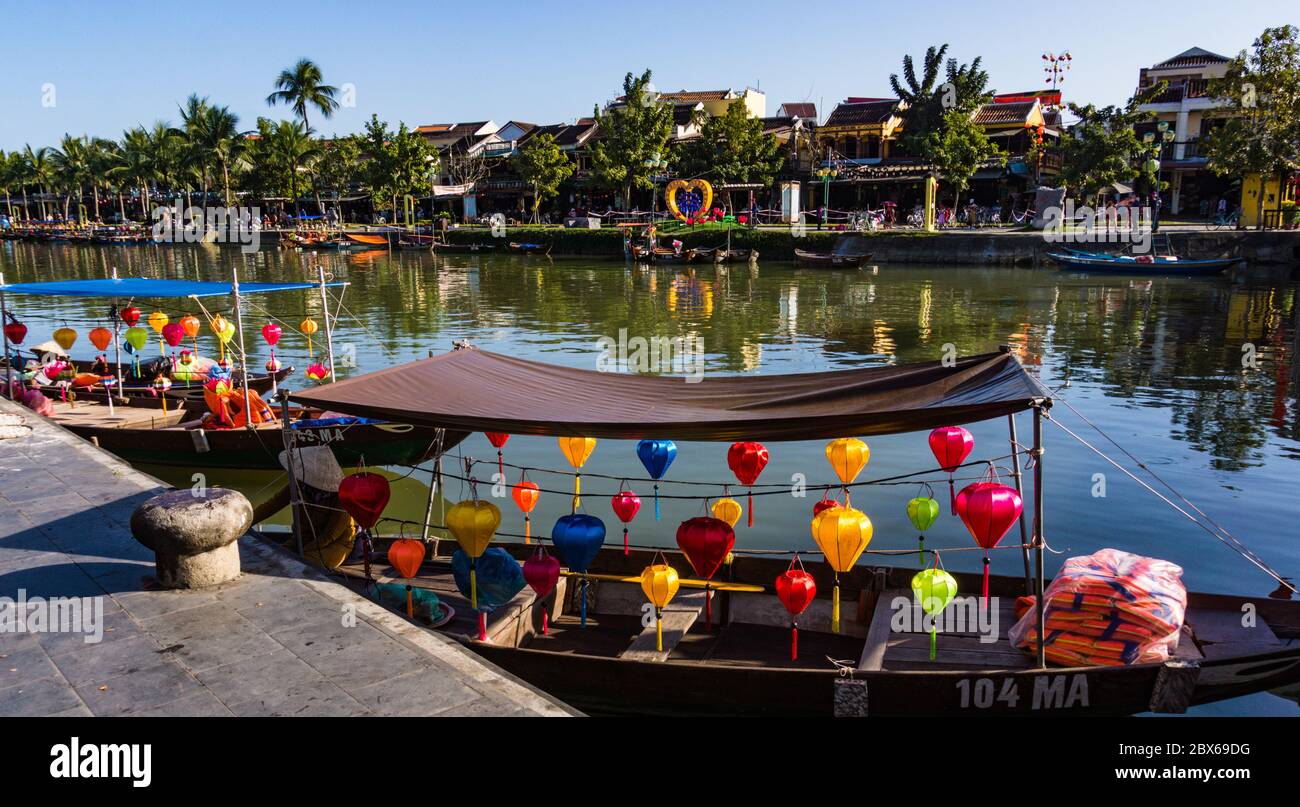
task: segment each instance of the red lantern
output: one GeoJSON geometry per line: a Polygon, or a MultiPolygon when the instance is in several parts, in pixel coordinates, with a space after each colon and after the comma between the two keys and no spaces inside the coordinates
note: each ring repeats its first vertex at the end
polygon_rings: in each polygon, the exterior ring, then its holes
{"type": "MultiPolygon", "coordinates": [[[[752,486],[756,481],[768,463],[769,458],[768,451],[761,443],[749,441],[734,443],[730,446],[727,459],[729,467],[738,480],[743,484],[752,486]]],[[[748,493],[748,507],[747,524],[752,528],[753,522],[752,488],[748,493]]]]}
{"type": "Polygon", "coordinates": [[[778,597],[791,616],[792,637],[791,648],[791,661],[797,660],[797,617],[804,612],[814,599],[816,594],[816,585],[813,576],[804,570],[797,556],[792,562],[789,569],[776,578],[775,586],[778,597]],[[799,568],[795,568],[795,563],[799,563],[799,568]]]}
{"type": "Polygon", "coordinates": [[[172,322],[162,327],[161,335],[168,345],[174,348],[180,345],[185,337],[185,331],[183,326],[178,322],[172,322]]]}
{"type": "MultiPolygon", "coordinates": [[[[393,542],[388,550],[388,559],[390,563],[398,572],[400,576],[409,580],[417,575],[425,555],[425,546],[423,542],[415,539],[402,538],[393,542]]],[[[408,618],[414,618],[412,587],[408,582],[406,587],[407,595],[407,612],[408,618]]]]}
{"type": "Polygon", "coordinates": [[[986,606],[989,590],[989,559],[987,551],[995,547],[1021,515],[1023,504],[1020,494],[1014,489],[995,481],[979,481],[965,487],[956,497],[956,508],[963,522],[979,546],[985,549],[982,595],[986,606]]]}
{"type": "Polygon", "coordinates": [[[841,506],[841,503],[827,495],[826,497],[814,504],[813,509],[814,517],[823,511],[835,507],[841,506]]]}
{"type": "Polygon", "coordinates": [[[951,475],[962,465],[973,449],[974,441],[970,432],[960,426],[946,426],[934,429],[929,436],[929,445],[940,468],[950,474],[950,506],[952,514],[957,514],[956,498],[951,475]]]}
{"type": "Polygon", "coordinates": [[[382,475],[369,472],[358,472],[346,476],[340,484],[338,493],[341,505],[360,527],[367,530],[373,528],[380,518],[391,496],[389,481],[382,475]]]}
{"type": "MultiPolygon", "coordinates": [[[[539,602],[550,594],[556,587],[560,572],[560,564],[558,560],[548,554],[544,548],[539,546],[535,554],[523,563],[523,573],[525,580],[534,591],[539,602]]],[[[542,611],[542,635],[548,635],[548,610],[543,604],[542,611]]]]}
{"type": "Polygon", "coordinates": [[[639,511],[641,504],[639,496],[631,490],[621,490],[611,498],[611,505],[614,512],[624,525],[623,530],[625,549],[625,555],[630,554],[630,549],[627,526],[635,517],[639,511]]]}
{"type": "Polygon", "coordinates": [[[270,347],[274,347],[278,342],[282,334],[282,330],[281,326],[273,322],[268,322],[261,328],[261,334],[270,347]]]}
{"type": "Polygon", "coordinates": [[[535,507],[540,495],[539,486],[534,482],[522,478],[512,489],[512,496],[516,504],[525,515],[525,543],[531,543],[531,531],[530,514],[535,507]]]}
{"type": "MultiPolygon", "coordinates": [[[[735,535],[731,526],[721,519],[710,517],[696,517],[683,522],[679,526],[676,533],[677,544],[698,576],[709,581],[734,547],[735,535]]],[[[706,627],[711,627],[711,591],[706,584],[706,627]]]]}
{"type": "Polygon", "coordinates": [[[501,450],[511,436],[506,433],[485,433],[485,434],[491,444],[497,449],[499,466],[499,472],[504,481],[503,460],[503,455],[501,450]]]}
{"type": "Polygon", "coordinates": [[[141,310],[133,306],[128,306],[120,311],[119,315],[122,321],[129,327],[133,327],[139,322],[141,315],[141,310]]]}
{"type": "Polygon", "coordinates": [[[9,322],[4,325],[4,333],[10,343],[16,345],[21,345],[28,331],[27,326],[15,319],[9,322]]]}

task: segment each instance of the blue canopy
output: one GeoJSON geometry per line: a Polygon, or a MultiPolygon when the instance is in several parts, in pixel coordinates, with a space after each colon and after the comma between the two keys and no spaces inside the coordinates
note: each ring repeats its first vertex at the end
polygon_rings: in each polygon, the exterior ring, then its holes
{"type": "MultiPolygon", "coordinates": [[[[175,280],[140,278],[103,278],[99,279],[24,283],[19,283],[0,286],[0,291],[7,293],[53,296],[126,298],[133,297],[158,298],[178,298],[228,296],[232,294],[233,284],[229,282],[175,280]]],[[[240,294],[317,289],[320,284],[304,283],[240,283],[240,294]]],[[[343,286],[344,282],[330,282],[326,286],[343,286]]]]}

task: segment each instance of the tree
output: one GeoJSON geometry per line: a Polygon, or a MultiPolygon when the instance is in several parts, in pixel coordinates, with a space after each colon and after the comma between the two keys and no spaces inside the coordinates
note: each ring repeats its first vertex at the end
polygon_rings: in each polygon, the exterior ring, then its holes
{"type": "Polygon", "coordinates": [[[337,137],[325,144],[320,160],[316,163],[316,178],[317,188],[332,193],[337,200],[354,185],[362,181],[364,177],[363,139],[355,134],[344,137],[337,137]]]}
{"type": "Polygon", "coordinates": [[[930,46],[924,55],[922,76],[918,79],[912,57],[908,55],[903,56],[903,83],[896,74],[891,74],[889,79],[891,87],[900,102],[900,108],[906,123],[903,132],[905,145],[908,138],[925,133],[935,122],[939,116],[932,114],[932,102],[937,97],[936,85],[949,45],[945,44],[938,47],[930,46]]]}
{"type": "Polygon", "coordinates": [[[47,188],[54,178],[54,167],[50,158],[50,149],[43,147],[33,149],[28,143],[24,148],[23,156],[28,182],[37,186],[40,196],[41,215],[44,220],[48,215],[46,205],[47,188]]]}
{"type": "Polygon", "coordinates": [[[408,129],[402,122],[396,132],[391,131],[386,123],[373,116],[366,125],[365,148],[370,157],[368,164],[368,184],[374,206],[378,209],[391,207],[393,220],[397,219],[397,201],[399,197],[419,194],[429,185],[431,173],[438,164],[437,154],[424,138],[408,129]]]}
{"type": "Polygon", "coordinates": [[[1201,148],[1215,174],[1245,178],[1249,174],[1257,174],[1259,183],[1256,216],[1257,228],[1264,229],[1265,183],[1270,176],[1282,177],[1284,173],[1300,167],[1300,45],[1294,25],[1266,29],[1253,43],[1251,51],[1243,51],[1229,63],[1225,75],[1209,82],[1208,91],[1237,113],[1208,135],[1201,148]]]}
{"type": "Polygon", "coordinates": [[[290,68],[283,70],[276,79],[275,85],[277,89],[265,98],[269,107],[279,103],[289,105],[301,120],[308,134],[312,132],[308,119],[308,108],[315,108],[328,120],[339,106],[337,99],[338,87],[323,84],[322,71],[318,65],[309,59],[303,58],[290,68]]]}
{"type": "Polygon", "coordinates": [[[938,48],[930,47],[925,55],[923,76],[918,82],[910,55],[903,60],[904,85],[895,74],[890,76],[890,84],[900,101],[899,113],[904,122],[901,139],[905,148],[914,155],[935,161],[937,157],[926,150],[941,142],[954,139],[968,141],[982,151],[988,151],[982,130],[961,125],[960,131],[947,135],[942,130],[957,119],[948,114],[955,111],[971,116],[993,96],[987,89],[989,76],[981,67],[982,57],[977,57],[969,64],[960,63],[954,58],[949,58],[944,65],[944,84],[938,84],[939,68],[949,46],[945,44],[938,48]]]}
{"type": "Polygon", "coordinates": [[[289,120],[273,121],[266,118],[258,118],[258,137],[252,141],[248,156],[251,167],[249,183],[265,196],[284,196],[301,212],[297,204],[303,190],[309,186],[309,174],[322,152],[319,141],[312,139],[303,123],[289,120]]]}
{"type": "Polygon", "coordinates": [[[64,221],[70,220],[72,195],[75,190],[78,203],[80,206],[84,186],[90,179],[90,154],[89,139],[85,137],[74,137],[66,133],[60,142],[60,146],[51,153],[51,161],[54,174],[64,194],[64,221]]]}
{"type": "Polygon", "coordinates": [[[977,125],[969,112],[958,109],[951,109],[943,116],[937,129],[931,130],[924,140],[923,150],[928,159],[935,165],[943,178],[953,184],[954,207],[960,207],[962,193],[973,175],[984,163],[995,158],[1005,161],[1004,153],[987,138],[982,128],[977,125]]]}
{"type": "Polygon", "coordinates": [[[1151,87],[1134,95],[1123,107],[1109,106],[1099,109],[1091,104],[1084,106],[1072,103],[1067,106],[1079,120],[1061,140],[1062,168],[1059,177],[1062,185],[1085,195],[1095,194],[1121,180],[1130,180],[1136,175],[1154,181],[1144,165],[1134,165],[1147,148],[1135,133],[1135,126],[1153,119],[1153,114],[1139,109],[1165,91],[1167,83],[1159,82],[1151,87]]]}
{"type": "Polygon", "coordinates": [[[591,146],[591,163],[597,179],[607,187],[621,190],[624,209],[630,209],[633,188],[652,189],[651,169],[646,163],[663,152],[672,132],[672,105],[658,101],[650,89],[651,71],[647,68],[639,78],[629,72],[624,78],[622,103],[609,106],[603,113],[597,106],[594,113],[598,134],[591,146]]]}
{"type": "Polygon", "coordinates": [[[550,134],[540,134],[528,141],[513,158],[516,170],[521,178],[532,186],[533,192],[532,218],[535,223],[538,219],[538,212],[543,201],[558,194],[560,185],[574,173],[574,165],[555,143],[554,137],[550,134]]]}
{"type": "MultiPolygon", "coordinates": [[[[773,136],[765,133],[762,119],[749,117],[746,107],[740,103],[731,103],[723,116],[700,119],[701,136],[688,142],[682,149],[682,173],[693,176],[709,174],[721,183],[754,183],[766,186],[771,184],[782,163],[779,141],[773,136]]],[[[734,210],[729,197],[728,206],[734,210]]]]}

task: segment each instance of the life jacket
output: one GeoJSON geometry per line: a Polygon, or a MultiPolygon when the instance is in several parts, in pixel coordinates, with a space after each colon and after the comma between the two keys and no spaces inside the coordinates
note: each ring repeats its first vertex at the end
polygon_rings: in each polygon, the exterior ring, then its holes
{"type": "Polygon", "coordinates": [[[239,428],[252,424],[258,424],[275,421],[275,417],[273,412],[256,391],[249,390],[247,394],[250,407],[249,411],[245,411],[245,394],[242,388],[228,388],[222,385],[218,391],[204,387],[204,398],[219,427],[239,428]]]}

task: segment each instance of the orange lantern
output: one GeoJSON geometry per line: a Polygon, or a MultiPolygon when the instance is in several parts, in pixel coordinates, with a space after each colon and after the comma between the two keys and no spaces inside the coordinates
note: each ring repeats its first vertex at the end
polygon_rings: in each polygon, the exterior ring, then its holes
{"type": "Polygon", "coordinates": [[[402,538],[391,543],[388,553],[388,560],[401,576],[409,580],[406,586],[407,598],[407,613],[409,619],[414,617],[412,586],[409,581],[416,576],[425,556],[425,547],[423,542],[415,539],[402,538]]]}

